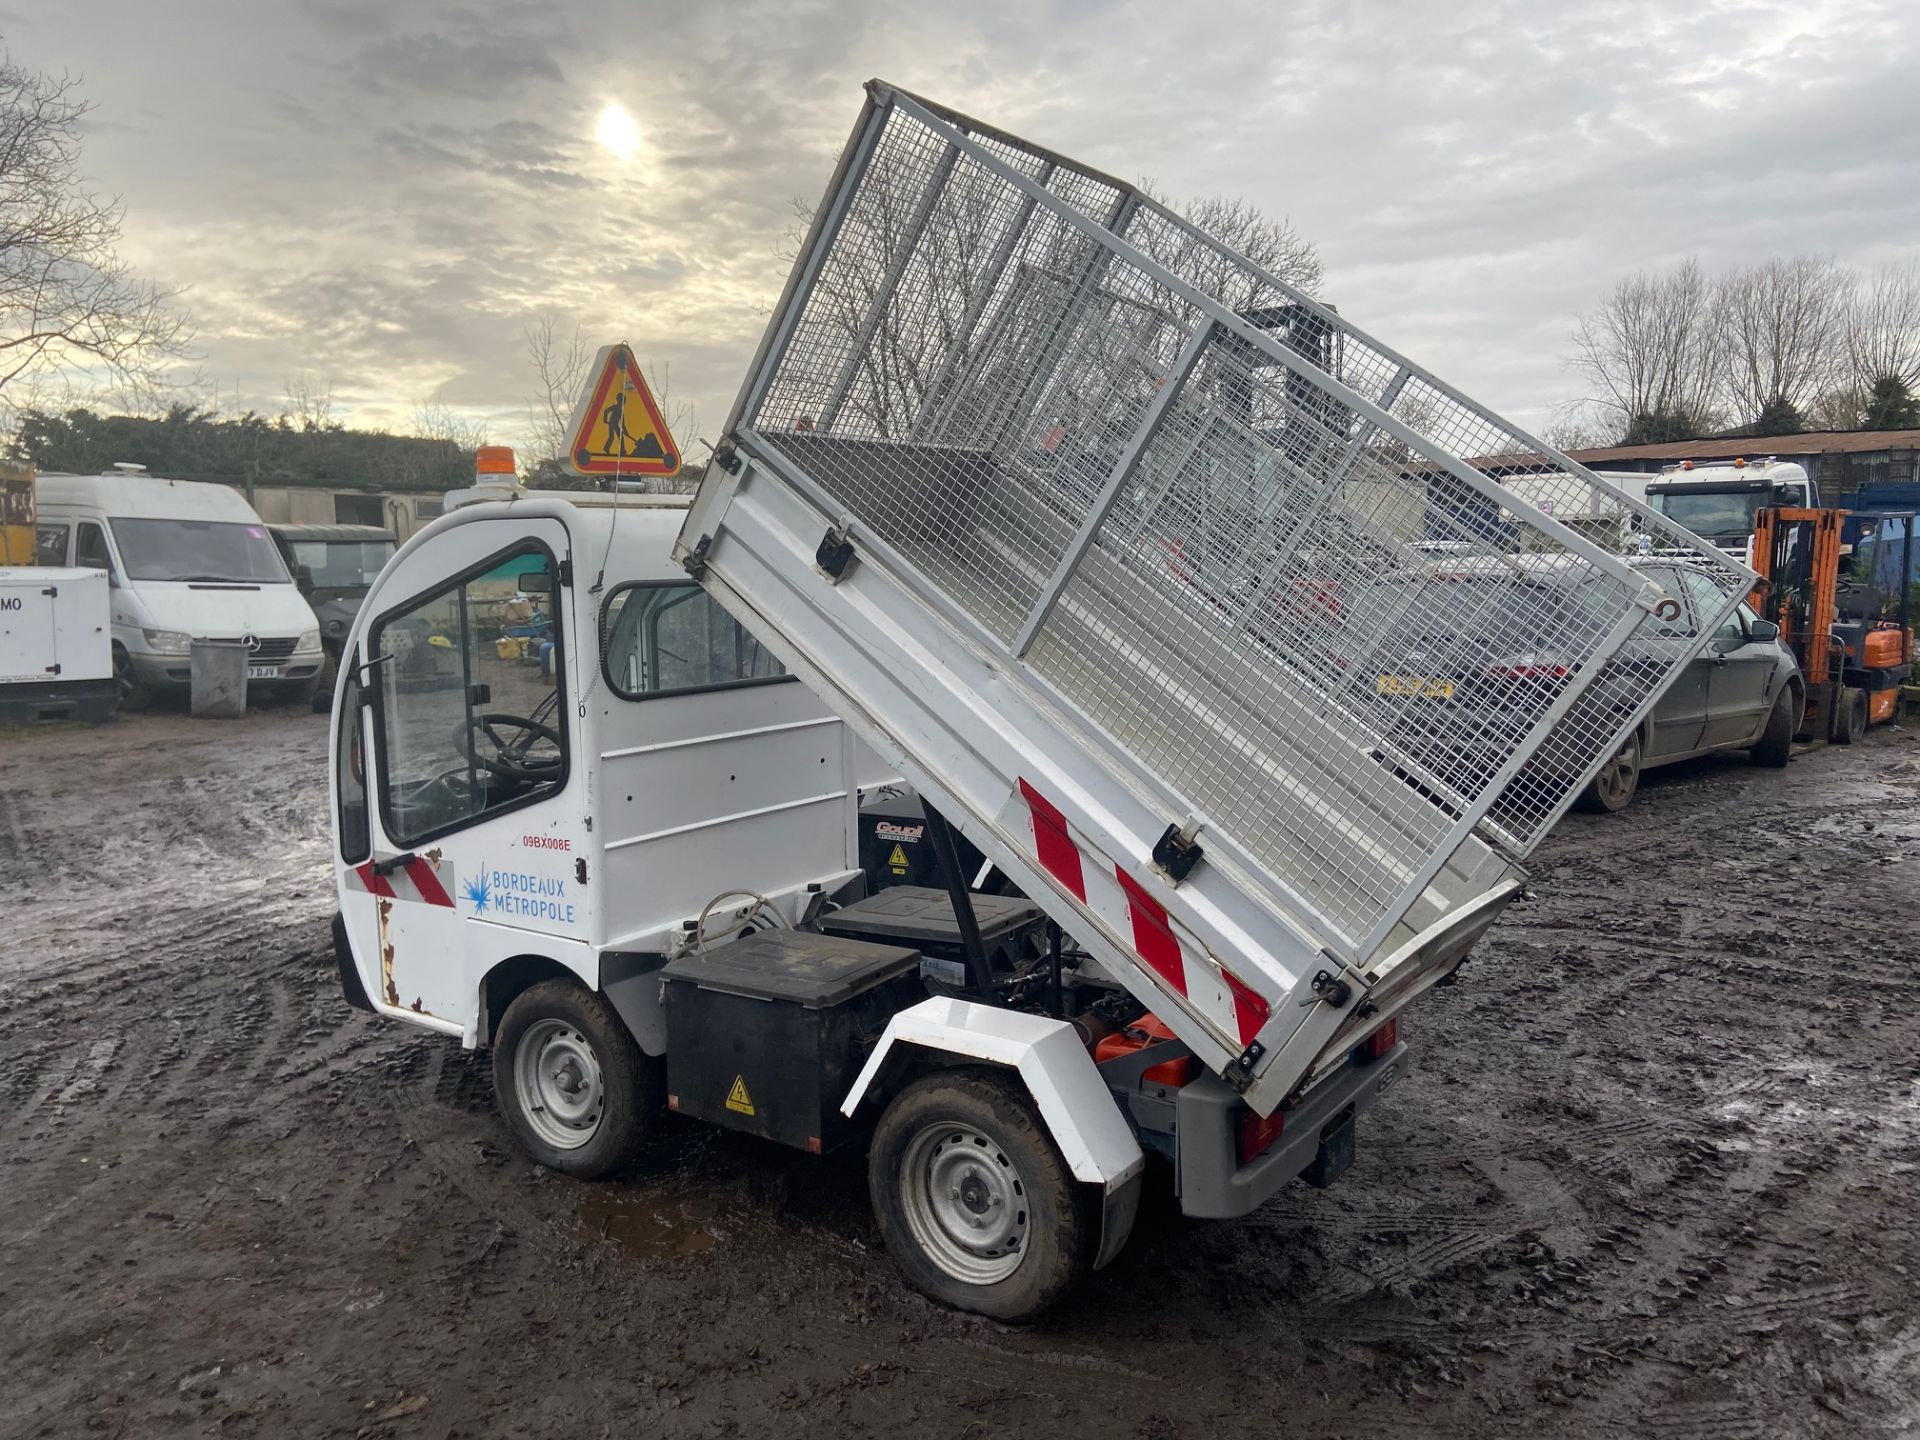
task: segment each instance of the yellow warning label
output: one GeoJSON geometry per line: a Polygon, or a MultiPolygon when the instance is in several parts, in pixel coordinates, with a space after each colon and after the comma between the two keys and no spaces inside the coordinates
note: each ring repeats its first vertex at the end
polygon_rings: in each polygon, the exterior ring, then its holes
{"type": "Polygon", "coordinates": [[[889,858],[888,865],[903,871],[908,868],[909,862],[902,845],[896,843],[889,858]]]}
{"type": "Polygon", "coordinates": [[[757,1113],[744,1082],[744,1075],[737,1075],[725,1102],[725,1108],[752,1117],[757,1113]]]}

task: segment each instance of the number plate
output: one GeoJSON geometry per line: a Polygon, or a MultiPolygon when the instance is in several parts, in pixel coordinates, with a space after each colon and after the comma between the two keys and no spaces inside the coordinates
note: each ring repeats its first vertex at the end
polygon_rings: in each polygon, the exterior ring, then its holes
{"type": "Polygon", "coordinates": [[[280,671],[278,666],[248,666],[246,671],[248,679],[279,679],[280,671]]]}
{"type": "Polygon", "coordinates": [[[1382,695],[1436,698],[1449,699],[1454,697],[1455,683],[1452,679],[1391,675],[1384,674],[1377,677],[1376,693],[1382,695]]]}

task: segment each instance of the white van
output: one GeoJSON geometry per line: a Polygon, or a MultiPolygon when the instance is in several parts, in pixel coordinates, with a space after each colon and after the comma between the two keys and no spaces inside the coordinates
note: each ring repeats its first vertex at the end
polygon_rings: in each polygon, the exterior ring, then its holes
{"type": "Polygon", "coordinates": [[[196,638],[243,640],[249,647],[249,688],[298,700],[310,698],[318,684],[324,660],[317,619],[294,583],[265,525],[241,494],[223,485],[176,481],[148,475],[141,466],[121,465],[101,475],[40,474],[37,485],[37,558],[40,564],[104,568],[110,577],[113,661],[124,699],[131,701],[152,690],[185,687],[190,681],[190,646],[196,638]]]}

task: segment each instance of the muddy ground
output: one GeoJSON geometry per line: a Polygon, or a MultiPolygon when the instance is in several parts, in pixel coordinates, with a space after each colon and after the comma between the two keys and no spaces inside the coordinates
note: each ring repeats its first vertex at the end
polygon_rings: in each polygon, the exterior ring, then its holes
{"type": "Polygon", "coordinates": [[[165,714],[0,739],[0,1435],[174,1436],[1016,1435],[1879,1435],[1920,1429],[1920,940],[1920,745],[1911,735],[1807,755],[1782,774],[1724,759],[1655,775],[1626,815],[1567,821],[1537,859],[1535,898],[1511,911],[1454,985],[1431,995],[1405,1027],[1419,1066],[1360,1131],[1357,1163],[1333,1191],[1292,1190],[1246,1221],[1209,1225],[1154,1214],[1121,1259],[1046,1323],[1018,1331],[937,1309],[901,1285],[876,1241],[858,1160],[820,1162],[689,1127],[673,1130],[627,1181],[585,1188],[517,1159],[491,1109],[488,1067],[452,1042],[346,1009],[331,966],[322,717],[282,709],[225,725],[165,714]]]}

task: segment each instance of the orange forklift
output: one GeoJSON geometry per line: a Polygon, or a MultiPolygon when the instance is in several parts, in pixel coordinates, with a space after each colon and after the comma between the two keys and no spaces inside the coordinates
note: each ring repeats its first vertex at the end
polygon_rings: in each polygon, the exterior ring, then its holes
{"type": "Polygon", "coordinates": [[[1757,511],[1752,556],[1760,578],[1750,601],[1757,613],[1779,625],[1781,639],[1793,649],[1804,675],[1807,698],[1799,739],[1852,744],[1872,725],[1893,719],[1914,658],[1910,611],[1913,586],[1915,514],[1776,507],[1757,511]]]}

